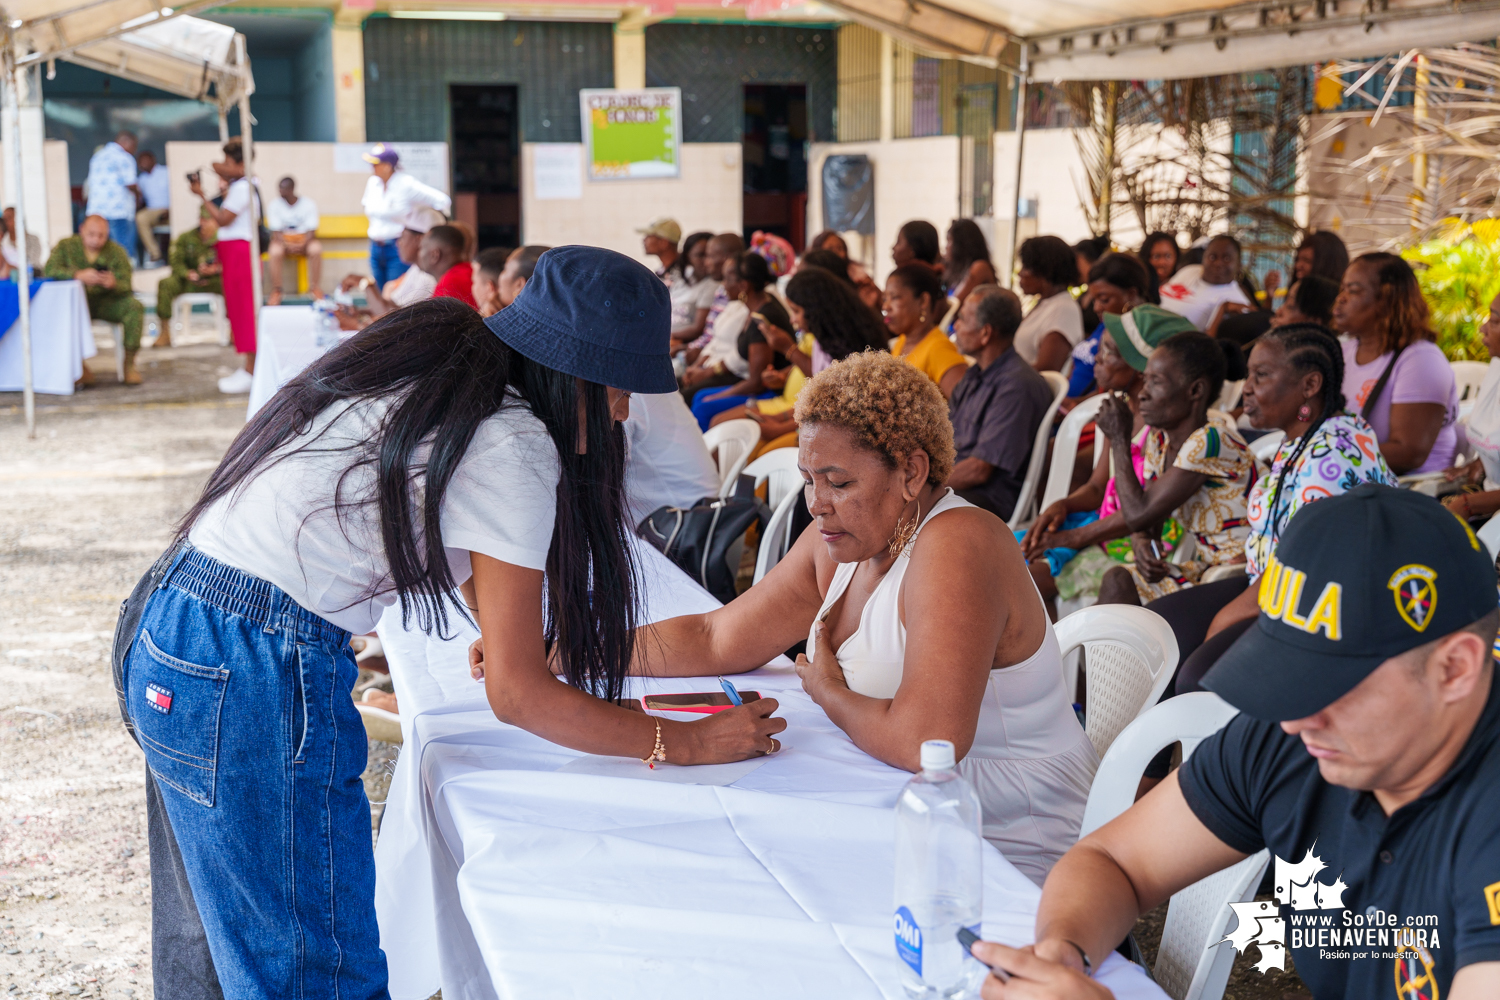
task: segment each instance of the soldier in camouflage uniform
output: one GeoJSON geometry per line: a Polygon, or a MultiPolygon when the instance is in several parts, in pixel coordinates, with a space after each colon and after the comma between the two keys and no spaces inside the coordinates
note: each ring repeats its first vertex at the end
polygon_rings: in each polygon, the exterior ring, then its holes
{"type": "Polygon", "coordinates": [[[181,234],[172,243],[169,254],[171,273],[158,284],[156,312],[160,320],[159,333],[154,346],[161,347],[171,346],[170,323],[174,298],[185,293],[210,293],[222,295],[222,266],[218,263],[216,251],[218,224],[205,212],[200,212],[199,228],[181,234]]]}
{"type": "MultiPolygon", "coordinates": [[[[144,312],[143,304],[134,297],[131,284],[133,271],[128,252],[120,245],[109,238],[109,224],[102,216],[92,215],[84,220],[78,234],[64,238],[54,248],[45,267],[45,277],[53,279],[77,279],[84,283],[90,317],[122,325],[124,345],[124,385],[139,385],[142,379],[134,364],[142,333],[144,312]]],[[[83,382],[91,384],[91,377],[86,368],[83,382]]]]}

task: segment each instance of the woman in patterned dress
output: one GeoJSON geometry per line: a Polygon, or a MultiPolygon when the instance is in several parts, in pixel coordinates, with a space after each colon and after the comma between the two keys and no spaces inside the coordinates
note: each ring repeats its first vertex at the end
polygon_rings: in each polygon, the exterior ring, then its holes
{"type": "Polygon", "coordinates": [[[1209,407],[1222,389],[1231,356],[1239,361],[1239,348],[1233,344],[1195,332],[1175,334],[1160,343],[1147,362],[1138,403],[1148,429],[1143,446],[1143,475],[1138,478],[1129,460],[1129,410],[1119,400],[1106,401],[1098,416],[1098,429],[1110,439],[1121,516],[1131,532],[1134,563],[1109,570],[1102,579],[1098,603],[1142,604],[1196,583],[1209,567],[1244,561],[1244,543],[1249,531],[1248,504],[1250,491],[1259,476],[1257,464],[1230,417],[1209,407]],[[1173,516],[1197,545],[1189,559],[1172,563],[1159,544],[1160,525],[1173,516]]]}
{"type": "Polygon", "coordinates": [[[1243,544],[1246,574],[1165,596],[1148,605],[1171,623],[1179,645],[1181,667],[1176,682],[1176,692],[1196,691],[1198,679],[1256,618],[1259,581],[1290,518],[1305,505],[1349,490],[1364,483],[1397,484],[1381,452],[1375,431],[1361,416],[1348,410],[1343,392],[1343,353],[1336,339],[1320,324],[1296,324],[1273,329],[1258,339],[1249,359],[1249,372],[1243,392],[1244,411],[1256,429],[1281,429],[1286,437],[1273,458],[1270,473],[1257,481],[1248,495],[1248,535],[1243,544]]]}

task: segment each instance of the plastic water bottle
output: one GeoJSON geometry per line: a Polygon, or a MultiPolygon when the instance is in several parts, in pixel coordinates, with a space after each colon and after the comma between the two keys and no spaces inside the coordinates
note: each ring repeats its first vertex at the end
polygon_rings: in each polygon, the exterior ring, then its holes
{"type": "Polygon", "coordinates": [[[961,926],[979,934],[982,911],[982,841],[980,805],[976,793],[955,769],[955,750],[951,741],[933,740],[921,744],[921,771],[906,784],[896,805],[894,931],[902,983],[908,997],[955,1000],[976,997],[986,974],[984,966],[968,955],[955,936],[961,926]]]}
{"type": "Polygon", "coordinates": [[[326,297],[313,303],[315,345],[321,350],[326,350],[334,346],[339,342],[340,328],[335,311],[337,306],[326,297]]]}

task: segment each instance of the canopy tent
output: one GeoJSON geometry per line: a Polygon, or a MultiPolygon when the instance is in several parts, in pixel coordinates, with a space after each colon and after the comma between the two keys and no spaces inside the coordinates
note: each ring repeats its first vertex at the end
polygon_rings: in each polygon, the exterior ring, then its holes
{"type": "MultiPolygon", "coordinates": [[[[1172,79],[1230,74],[1402,51],[1416,47],[1495,38],[1500,32],[1500,0],[1255,0],[1249,3],[1206,0],[1070,0],[1064,4],[1023,0],[819,0],[856,20],[933,53],[998,66],[1018,76],[1022,90],[1033,81],[1172,79]]],[[[1024,115],[1018,121],[1008,274],[1014,272],[1025,127],[1024,115]]]]}
{"type": "MultiPolygon", "coordinates": [[[[149,0],[0,0],[0,29],[3,33],[5,112],[17,139],[7,151],[13,180],[17,229],[25,231],[19,112],[29,86],[36,86],[35,66],[58,58],[196,100],[211,101],[218,107],[221,139],[228,138],[228,115],[232,108],[239,108],[247,174],[253,180],[250,98],[255,89],[244,37],[227,26],[187,16],[189,11],[200,11],[222,4],[226,0],[185,0],[174,9],[149,0]]],[[[24,410],[29,435],[35,436],[35,421],[29,300],[26,280],[20,281],[20,329],[25,369],[24,410]]],[[[251,226],[251,261],[259,261],[258,229],[251,226]]],[[[260,268],[253,265],[254,301],[260,302],[260,268]]]]}
{"type": "Polygon", "coordinates": [[[1420,46],[1500,36],[1500,0],[1259,0],[1249,3],[1206,0],[1072,0],[1066,4],[1022,0],[820,0],[855,19],[935,53],[1028,71],[1032,80],[1171,79],[1234,73],[1398,51],[1420,46]]]}

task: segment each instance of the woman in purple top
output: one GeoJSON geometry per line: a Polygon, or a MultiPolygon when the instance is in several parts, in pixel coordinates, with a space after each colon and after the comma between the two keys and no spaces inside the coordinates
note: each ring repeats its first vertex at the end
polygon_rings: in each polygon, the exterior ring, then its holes
{"type": "Polygon", "coordinates": [[[1414,274],[1405,260],[1390,253],[1369,253],[1358,258],[1347,268],[1333,311],[1334,326],[1350,338],[1343,343],[1345,366],[1343,389],[1350,406],[1373,427],[1388,467],[1398,475],[1438,472],[1452,464],[1457,446],[1458,395],[1452,367],[1435,342],[1427,307],[1414,274]]]}

